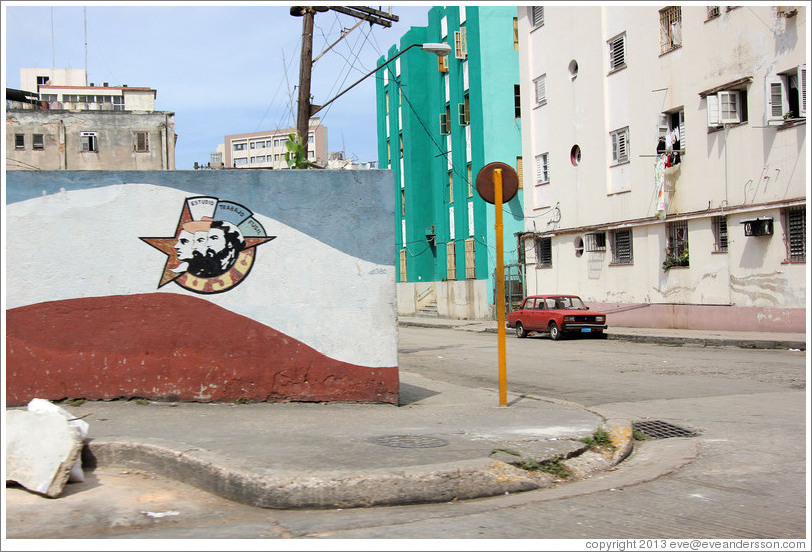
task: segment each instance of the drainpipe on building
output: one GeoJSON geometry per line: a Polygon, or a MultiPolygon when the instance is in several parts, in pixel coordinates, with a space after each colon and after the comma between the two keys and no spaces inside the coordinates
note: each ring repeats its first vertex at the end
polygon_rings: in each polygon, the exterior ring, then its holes
{"type": "Polygon", "coordinates": [[[160,130],[161,142],[161,169],[165,170],[169,168],[167,166],[168,150],[167,130],[166,125],[160,130]]]}
{"type": "Polygon", "coordinates": [[[60,120],[59,129],[59,140],[61,148],[60,169],[63,170],[67,170],[68,160],[67,146],[66,133],[66,128],[63,120],[60,120]]]}

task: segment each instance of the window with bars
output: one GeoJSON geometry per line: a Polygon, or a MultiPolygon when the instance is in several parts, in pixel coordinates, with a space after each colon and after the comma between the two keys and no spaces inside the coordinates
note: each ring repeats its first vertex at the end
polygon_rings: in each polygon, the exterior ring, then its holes
{"type": "Polygon", "coordinates": [[[475,241],[473,238],[465,239],[465,257],[466,279],[476,279],[475,247],[475,241]]]}
{"type": "Polygon", "coordinates": [[[681,6],[669,6],[659,11],[660,19],[660,53],[664,54],[681,47],[682,43],[681,20],[681,6]]]}
{"type": "Polygon", "coordinates": [[[15,149],[18,150],[24,150],[25,148],[25,141],[24,134],[15,134],[15,149]]]}
{"type": "Polygon", "coordinates": [[[447,280],[456,280],[456,266],[455,245],[455,241],[451,241],[446,244],[447,275],[447,280]]]}
{"type": "Polygon", "coordinates": [[[44,150],[44,136],[41,134],[33,134],[32,139],[32,148],[35,150],[44,150]]]}
{"type": "Polygon", "coordinates": [[[544,23],[544,6],[530,6],[530,22],[532,27],[534,28],[542,26],[544,23]]]}
{"type": "Polygon", "coordinates": [[[608,41],[609,64],[610,72],[616,71],[625,67],[626,67],[625,56],[625,51],[626,33],[624,32],[608,41]]]}
{"type": "Polygon", "coordinates": [[[707,6],[707,20],[709,20],[720,16],[720,6],[707,6]]]}
{"type": "Polygon", "coordinates": [[[603,231],[598,233],[587,233],[585,236],[584,245],[585,251],[589,252],[606,251],[606,235],[603,231]]]}
{"type": "Polygon", "coordinates": [[[687,220],[668,223],[667,228],[668,236],[667,236],[666,259],[672,266],[689,266],[688,228],[687,220]]]}
{"type": "Polygon", "coordinates": [[[611,140],[612,156],[612,164],[615,165],[628,162],[629,160],[628,145],[628,127],[624,127],[624,128],[616,130],[610,133],[611,140]]]}
{"type": "Polygon", "coordinates": [[[784,210],[785,232],[785,240],[787,247],[787,261],[792,262],[805,262],[805,246],[806,242],[805,233],[806,206],[803,206],[789,208],[784,210]]]}
{"type": "Polygon", "coordinates": [[[139,152],[149,152],[149,147],[148,132],[140,131],[134,133],[134,151],[139,152]]]}
{"type": "Polygon", "coordinates": [[[536,106],[544,105],[547,103],[546,92],[546,74],[544,74],[534,79],[535,100],[536,106]]]}
{"type": "Polygon", "coordinates": [[[536,183],[539,184],[547,183],[550,181],[548,160],[549,154],[544,152],[543,154],[536,156],[536,183]]]}
{"type": "Polygon", "coordinates": [[[552,267],[552,255],[551,238],[547,237],[537,239],[536,244],[536,257],[537,261],[536,266],[539,268],[545,268],[552,267]]]}
{"type": "Polygon", "coordinates": [[[611,233],[612,255],[612,264],[633,264],[632,229],[624,229],[622,230],[616,230],[611,233]]]}
{"type": "Polygon", "coordinates": [[[728,241],[727,218],[726,216],[717,216],[712,219],[712,228],[714,240],[714,252],[728,252],[728,241]]]}

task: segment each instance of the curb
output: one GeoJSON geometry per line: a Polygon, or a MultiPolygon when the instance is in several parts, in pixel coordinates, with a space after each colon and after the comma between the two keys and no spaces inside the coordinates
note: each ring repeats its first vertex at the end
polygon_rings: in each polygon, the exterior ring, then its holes
{"type": "MultiPolygon", "coordinates": [[[[763,339],[746,339],[687,337],[649,335],[643,334],[612,333],[611,328],[605,332],[606,339],[677,346],[687,345],[705,347],[713,346],[718,347],[728,346],[749,349],[796,349],[802,351],[806,350],[806,341],[763,339]]],[[[424,322],[410,320],[398,322],[398,326],[430,328],[442,328],[466,331],[474,331],[497,334],[499,329],[477,322],[466,322],[462,321],[458,324],[441,324],[429,321],[424,322]]],[[[508,329],[508,333],[512,330],[508,329]]]]}
{"type": "MultiPolygon", "coordinates": [[[[364,473],[345,471],[329,471],[306,473],[293,473],[248,467],[234,459],[202,449],[176,450],[171,443],[157,440],[147,443],[88,440],[82,454],[84,465],[90,468],[101,466],[118,466],[150,471],[185,483],[227,499],[259,507],[277,509],[313,509],[354,508],[454,501],[517,493],[551,487],[559,482],[550,474],[539,471],[529,471],[494,458],[484,458],[420,466],[369,470],[364,473]]],[[[613,420],[602,425],[611,435],[614,448],[608,451],[588,450],[563,462],[576,480],[612,467],[626,458],[633,448],[631,424],[625,420],[613,420]]]]}

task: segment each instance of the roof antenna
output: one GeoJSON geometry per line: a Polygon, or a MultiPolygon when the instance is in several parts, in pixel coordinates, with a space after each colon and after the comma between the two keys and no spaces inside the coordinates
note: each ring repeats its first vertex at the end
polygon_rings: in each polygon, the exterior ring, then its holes
{"type": "Polygon", "coordinates": [[[84,25],[84,50],[85,72],[85,85],[87,85],[87,72],[88,68],[87,57],[87,24],[86,11],[86,7],[83,7],[84,25]]]}

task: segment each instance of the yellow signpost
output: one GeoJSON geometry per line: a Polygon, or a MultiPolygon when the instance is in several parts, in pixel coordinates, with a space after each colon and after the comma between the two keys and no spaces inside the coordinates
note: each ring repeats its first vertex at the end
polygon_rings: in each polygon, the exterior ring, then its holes
{"type": "Polygon", "coordinates": [[[499,406],[507,406],[506,359],[506,343],[505,318],[504,269],[503,224],[503,200],[502,169],[496,168],[493,173],[495,216],[496,250],[496,303],[498,330],[498,354],[499,376],[499,406]]]}

